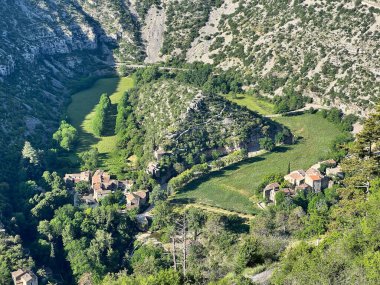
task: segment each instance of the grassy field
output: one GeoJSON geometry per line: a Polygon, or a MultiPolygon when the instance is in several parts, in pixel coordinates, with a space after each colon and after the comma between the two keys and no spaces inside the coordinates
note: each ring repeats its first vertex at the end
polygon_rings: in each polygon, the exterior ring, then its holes
{"type": "Polygon", "coordinates": [[[101,94],[105,93],[109,94],[115,113],[112,117],[116,117],[116,106],[122,97],[123,93],[134,86],[134,82],[132,78],[128,77],[122,78],[106,78],[98,80],[92,87],[72,95],[72,101],[67,110],[68,116],[72,125],[77,128],[79,135],[79,142],[77,148],[78,153],[85,151],[93,147],[98,148],[101,159],[101,168],[110,169],[111,164],[116,163],[114,158],[111,154],[116,148],[116,139],[113,130],[109,130],[108,135],[100,137],[94,135],[92,128],[92,120],[95,108],[99,101],[101,94]]]}
{"type": "Polygon", "coordinates": [[[263,100],[251,95],[239,94],[234,98],[232,94],[227,94],[229,95],[224,96],[229,100],[238,104],[239,105],[244,106],[251,110],[259,113],[263,115],[267,115],[275,113],[274,112],[274,105],[267,101],[263,100]]]}
{"type": "Polygon", "coordinates": [[[333,141],[341,132],[338,127],[324,119],[318,114],[305,114],[299,116],[275,118],[278,122],[289,127],[300,139],[298,144],[278,147],[274,152],[252,158],[226,168],[219,172],[215,172],[204,178],[193,182],[188,185],[173,198],[177,202],[188,202],[195,203],[199,202],[229,210],[251,214],[257,212],[253,197],[255,190],[266,175],[273,173],[286,173],[289,161],[291,164],[291,169],[307,168],[328,155],[329,147],[333,141]]]}

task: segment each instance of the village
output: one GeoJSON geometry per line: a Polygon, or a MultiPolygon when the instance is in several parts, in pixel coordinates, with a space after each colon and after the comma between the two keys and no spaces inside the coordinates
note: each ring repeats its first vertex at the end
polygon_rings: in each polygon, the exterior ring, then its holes
{"type": "MultiPolygon", "coordinates": [[[[118,190],[123,192],[125,199],[125,211],[134,210],[138,212],[145,210],[148,206],[149,196],[149,190],[144,190],[132,191],[132,187],[135,183],[131,180],[122,180],[112,179],[110,174],[102,170],[99,169],[94,172],[88,171],[83,171],[79,173],[75,173],[65,174],[63,179],[68,189],[74,193],[74,204],[78,205],[82,203],[92,208],[97,207],[101,200],[118,190]],[[77,193],[76,187],[81,183],[88,186],[88,191],[85,195],[77,193]]],[[[34,272],[30,270],[19,269],[11,273],[13,281],[15,285],[38,285],[38,277],[34,272]]],[[[48,276],[51,270],[48,266],[45,270],[48,276]]],[[[147,222],[147,221],[143,219],[142,223],[147,222]]]]}
{"type": "MultiPolygon", "coordinates": [[[[149,205],[149,190],[141,190],[133,191],[134,181],[130,180],[119,180],[111,178],[111,174],[99,169],[94,172],[87,171],[65,174],[63,178],[67,188],[74,193],[74,205],[84,204],[92,208],[97,207],[102,199],[117,191],[122,191],[125,198],[125,211],[134,210],[141,212],[145,210],[149,205]],[[87,185],[88,191],[79,193],[78,190],[80,184],[87,185]]],[[[333,187],[344,175],[341,168],[335,160],[329,159],[318,163],[312,166],[306,171],[302,169],[291,171],[279,181],[272,182],[263,189],[263,199],[264,203],[259,203],[259,207],[263,209],[268,206],[276,205],[279,193],[290,199],[301,193],[318,193],[327,188],[333,187]]],[[[38,279],[35,273],[29,270],[18,269],[17,271],[12,272],[12,279],[15,285],[38,285],[38,279]]]]}
{"type": "Polygon", "coordinates": [[[283,177],[283,181],[272,182],[263,189],[263,198],[266,204],[267,205],[276,204],[276,199],[277,193],[284,193],[285,197],[291,198],[301,192],[306,193],[318,193],[324,190],[324,189],[333,187],[336,181],[343,178],[344,174],[335,160],[328,160],[322,161],[312,166],[307,170],[305,171],[301,169],[290,172],[283,177]]]}
{"type": "MultiPolygon", "coordinates": [[[[117,191],[122,191],[125,198],[125,211],[135,210],[138,212],[144,211],[149,205],[149,190],[141,190],[133,191],[134,181],[130,180],[119,180],[111,178],[111,174],[99,169],[94,172],[87,171],[65,174],[63,178],[67,188],[74,193],[74,205],[84,204],[92,208],[97,207],[101,200],[113,193],[117,191]],[[87,185],[88,189],[85,193],[78,193],[77,189],[80,184],[87,185]]],[[[264,203],[259,203],[259,207],[263,209],[268,206],[276,205],[279,193],[283,193],[284,196],[291,199],[300,193],[318,193],[327,188],[333,187],[344,175],[341,168],[335,160],[330,159],[318,163],[312,166],[306,171],[301,169],[292,171],[285,175],[281,181],[276,181],[269,184],[263,189],[263,199],[264,203]]],[[[17,271],[12,272],[12,278],[15,285],[38,285],[38,279],[35,273],[29,270],[18,269],[17,271]]]]}
{"type": "Polygon", "coordinates": [[[65,174],[64,179],[67,186],[73,190],[74,190],[77,184],[81,182],[89,184],[89,191],[84,195],[79,195],[79,201],[93,208],[100,202],[100,200],[108,196],[118,190],[123,191],[126,203],[126,210],[131,210],[135,209],[140,210],[148,205],[149,191],[145,190],[131,191],[134,182],[131,180],[122,180],[112,179],[110,174],[102,170],[97,169],[93,174],[91,171],[84,171],[79,173],[65,174]]]}

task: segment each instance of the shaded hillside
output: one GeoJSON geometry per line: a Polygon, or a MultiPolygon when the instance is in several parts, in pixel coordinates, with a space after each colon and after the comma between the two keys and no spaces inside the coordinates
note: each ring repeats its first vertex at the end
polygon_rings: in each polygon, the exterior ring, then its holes
{"type": "Polygon", "coordinates": [[[3,1],[0,10],[0,23],[2,27],[0,50],[0,96],[2,103],[0,107],[1,135],[5,144],[3,150],[9,149],[10,142],[16,142],[16,147],[23,139],[31,139],[36,143],[42,143],[55,129],[69,99],[69,90],[88,85],[92,82],[79,79],[99,76],[114,73],[114,69],[110,67],[114,61],[123,60],[138,61],[143,58],[143,53],[138,40],[139,36],[138,26],[124,1],[112,0],[99,2],[95,1],[37,1],[21,0],[19,1],[3,1]]]}

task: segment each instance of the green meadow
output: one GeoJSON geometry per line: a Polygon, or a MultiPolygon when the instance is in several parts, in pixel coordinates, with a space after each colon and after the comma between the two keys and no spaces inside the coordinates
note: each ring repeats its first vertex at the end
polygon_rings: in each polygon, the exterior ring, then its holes
{"type": "Polygon", "coordinates": [[[329,148],[335,139],[341,132],[335,124],[329,122],[318,114],[303,114],[303,115],[287,117],[281,117],[274,119],[278,122],[290,128],[295,135],[299,137],[299,142],[294,145],[287,145],[278,147],[272,152],[248,159],[240,163],[231,166],[200,179],[192,182],[188,185],[173,198],[175,202],[181,202],[200,203],[239,212],[251,214],[257,212],[256,202],[257,200],[253,194],[266,175],[273,173],[286,173],[289,162],[291,165],[291,169],[298,169],[302,168],[306,169],[321,159],[327,158],[329,152],[329,148]]]}
{"type": "Polygon", "coordinates": [[[79,140],[77,148],[77,154],[95,147],[97,148],[100,154],[101,161],[101,167],[105,169],[111,168],[113,164],[118,163],[117,158],[112,155],[116,148],[116,137],[113,130],[113,126],[116,117],[117,105],[125,92],[134,87],[134,80],[130,77],[124,77],[120,78],[105,78],[97,80],[91,88],[81,91],[72,95],[72,101],[67,110],[68,117],[72,125],[78,130],[79,136],[79,140]],[[110,97],[112,105],[112,115],[109,119],[109,132],[104,136],[99,137],[95,135],[92,129],[92,121],[94,114],[95,108],[99,101],[100,97],[102,93],[107,93],[110,97]]]}
{"type": "Polygon", "coordinates": [[[251,110],[261,114],[264,115],[269,115],[274,113],[274,105],[271,103],[265,100],[256,97],[256,96],[245,94],[240,94],[232,95],[234,94],[229,94],[224,97],[231,101],[239,105],[244,106],[251,110]]]}

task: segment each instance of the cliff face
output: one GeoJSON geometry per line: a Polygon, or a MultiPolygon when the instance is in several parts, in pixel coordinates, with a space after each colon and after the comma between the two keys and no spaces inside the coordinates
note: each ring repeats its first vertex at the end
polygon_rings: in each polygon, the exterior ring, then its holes
{"type": "Polygon", "coordinates": [[[10,139],[18,138],[31,135],[38,129],[50,130],[55,127],[59,118],[63,112],[62,108],[68,99],[67,92],[71,82],[95,74],[103,74],[113,72],[112,65],[113,61],[139,61],[143,59],[144,55],[139,39],[138,25],[124,1],[112,0],[107,1],[61,0],[56,1],[40,0],[5,0],[0,6],[0,24],[1,28],[0,39],[0,95],[2,99],[0,109],[1,132],[10,139]]]}

